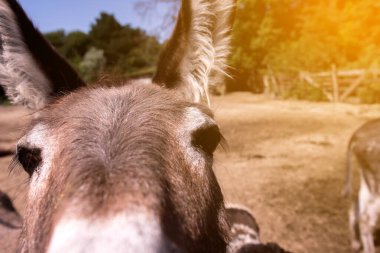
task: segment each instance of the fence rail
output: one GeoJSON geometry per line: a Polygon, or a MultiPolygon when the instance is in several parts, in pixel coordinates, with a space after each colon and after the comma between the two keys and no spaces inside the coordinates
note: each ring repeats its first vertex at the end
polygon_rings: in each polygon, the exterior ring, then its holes
{"type": "Polygon", "coordinates": [[[287,75],[279,73],[275,73],[272,71],[267,75],[263,76],[263,82],[266,93],[275,96],[281,95],[285,91],[294,86],[297,81],[320,89],[329,101],[334,102],[344,102],[350,97],[355,97],[357,89],[364,84],[371,82],[380,82],[380,69],[364,69],[342,70],[338,70],[333,64],[330,70],[316,73],[312,73],[305,71],[301,71],[297,74],[293,75],[287,75]]]}

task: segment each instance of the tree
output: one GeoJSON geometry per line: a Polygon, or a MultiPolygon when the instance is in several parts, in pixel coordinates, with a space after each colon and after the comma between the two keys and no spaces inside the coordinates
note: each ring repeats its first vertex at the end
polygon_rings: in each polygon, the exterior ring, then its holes
{"type": "Polygon", "coordinates": [[[60,54],[64,55],[62,48],[63,47],[65,43],[66,35],[64,30],[59,30],[55,31],[44,34],[45,38],[50,42],[52,46],[56,48],[60,54]]]}
{"type": "Polygon", "coordinates": [[[79,67],[81,73],[85,81],[88,82],[94,81],[104,69],[104,67],[106,63],[106,59],[104,55],[104,51],[100,49],[94,48],[96,47],[91,47],[86,53],[84,56],[83,60],[80,62],[79,67]]]}
{"type": "Polygon", "coordinates": [[[48,33],[43,36],[50,42],[63,57],[67,59],[72,66],[79,72],[79,64],[82,59],[84,55],[90,47],[91,41],[89,37],[86,33],[79,31],[74,31],[66,34],[64,30],[60,30],[48,33]]]}
{"type": "Polygon", "coordinates": [[[146,32],[138,28],[134,28],[129,25],[122,25],[113,15],[102,12],[92,25],[88,34],[80,31],[74,31],[67,34],[62,30],[57,31],[45,34],[45,36],[50,42],[78,71],[84,75],[84,79],[92,81],[98,77],[101,71],[126,77],[136,72],[153,73],[161,46],[156,37],[146,34],[146,32]]]}
{"type": "Polygon", "coordinates": [[[80,31],[74,31],[69,33],[68,33],[65,39],[64,44],[62,47],[63,52],[65,57],[69,58],[70,59],[83,57],[89,48],[91,43],[90,37],[85,33],[80,31]]]}
{"type": "Polygon", "coordinates": [[[380,29],[377,25],[380,21],[380,5],[376,1],[366,0],[359,1],[349,0],[311,0],[307,1],[293,0],[283,0],[280,5],[278,0],[239,0],[235,25],[233,31],[233,53],[231,59],[231,65],[237,70],[235,74],[239,83],[247,83],[253,87],[258,86],[261,75],[269,71],[284,73],[296,73],[303,70],[310,71],[319,71],[329,69],[333,63],[340,68],[350,68],[354,67],[367,68],[380,57],[380,29]],[[256,81],[249,84],[251,79],[256,81]]]}
{"type": "Polygon", "coordinates": [[[122,26],[116,19],[113,15],[104,12],[103,11],[97,19],[96,17],[95,23],[91,25],[91,28],[89,34],[93,42],[94,46],[104,49],[107,48],[107,47],[111,40],[118,36],[122,30],[122,26]]]}
{"type": "Polygon", "coordinates": [[[91,26],[90,37],[96,47],[102,49],[107,60],[107,64],[106,68],[110,72],[118,74],[126,74],[142,69],[154,66],[158,57],[160,46],[158,40],[154,37],[147,35],[145,31],[137,28],[133,28],[129,25],[122,25],[116,20],[114,16],[106,13],[101,13],[99,18],[97,18],[95,23],[91,26]]]}
{"type": "Polygon", "coordinates": [[[139,14],[144,17],[148,17],[153,14],[156,14],[158,10],[164,9],[165,11],[163,19],[158,22],[158,28],[163,32],[171,32],[176,21],[181,1],[182,0],[141,0],[135,3],[135,7],[139,14]],[[161,7],[164,6],[164,8],[161,7]]]}

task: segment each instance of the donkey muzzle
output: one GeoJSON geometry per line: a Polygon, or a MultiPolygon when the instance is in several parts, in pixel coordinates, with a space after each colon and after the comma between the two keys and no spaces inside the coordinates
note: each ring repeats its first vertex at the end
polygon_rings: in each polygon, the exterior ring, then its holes
{"type": "Polygon", "coordinates": [[[181,250],[163,234],[159,219],[151,215],[144,213],[123,214],[125,213],[101,219],[77,218],[62,218],[57,224],[54,229],[48,248],[48,253],[65,253],[69,252],[74,253],[99,253],[103,252],[124,253],[147,252],[145,253],[185,252],[181,250]]]}

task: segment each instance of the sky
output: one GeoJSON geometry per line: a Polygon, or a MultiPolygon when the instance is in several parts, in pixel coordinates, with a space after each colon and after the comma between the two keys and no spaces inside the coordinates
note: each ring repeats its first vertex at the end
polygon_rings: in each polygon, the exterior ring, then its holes
{"type": "Polygon", "coordinates": [[[85,32],[89,30],[91,25],[102,10],[114,14],[117,19],[123,24],[129,23],[134,27],[140,27],[150,34],[159,35],[161,40],[168,37],[170,28],[163,30],[162,25],[163,14],[167,11],[168,7],[167,5],[160,4],[157,9],[157,12],[151,13],[147,16],[143,17],[137,12],[135,7],[136,3],[141,2],[138,0],[18,0],[35,25],[43,32],[48,32],[60,29],[63,29],[67,31],[80,30],[85,32]]]}

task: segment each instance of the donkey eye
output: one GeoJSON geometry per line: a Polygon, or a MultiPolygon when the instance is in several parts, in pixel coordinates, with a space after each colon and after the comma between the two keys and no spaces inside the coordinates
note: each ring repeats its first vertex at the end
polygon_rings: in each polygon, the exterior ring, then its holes
{"type": "Polygon", "coordinates": [[[37,148],[27,148],[23,146],[18,146],[17,149],[16,157],[17,159],[23,167],[26,172],[31,176],[41,162],[42,161],[41,154],[41,149],[37,148]]]}
{"type": "Polygon", "coordinates": [[[209,126],[198,129],[192,134],[192,145],[202,150],[208,154],[211,156],[219,144],[220,141],[222,137],[220,132],[218,126],[214,125],[210,126],[209,126]]]}

